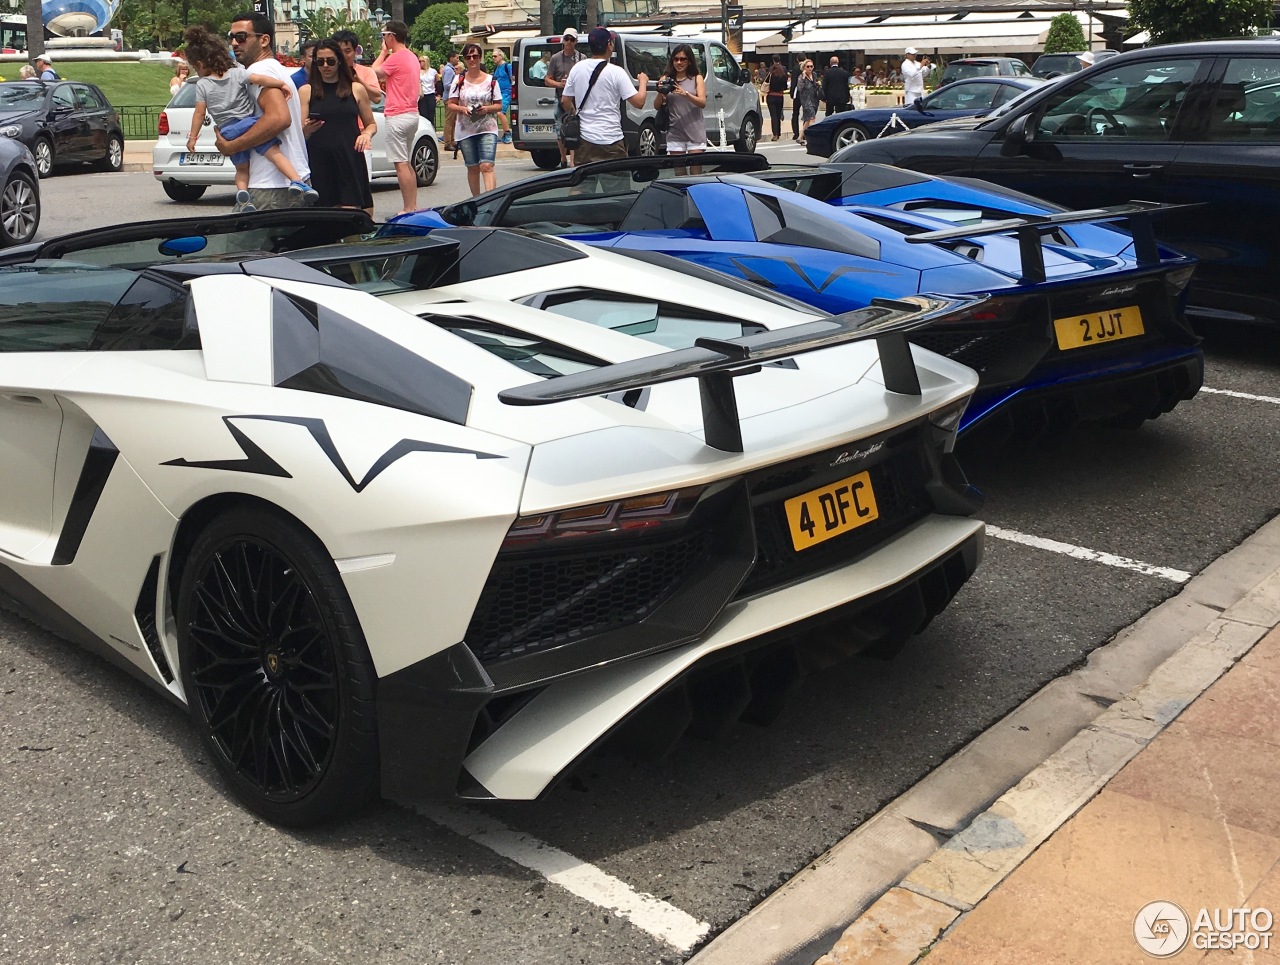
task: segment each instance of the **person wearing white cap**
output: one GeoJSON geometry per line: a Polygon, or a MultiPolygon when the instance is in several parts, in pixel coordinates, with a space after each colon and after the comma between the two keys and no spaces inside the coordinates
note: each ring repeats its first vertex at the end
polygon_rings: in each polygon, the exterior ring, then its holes
{"type": "Polygon", "coordinates": [[[1085,51],[1078,55],[1077,58],[1081,63],[1083,67],[1087,68],[1095,63],[1095,54],[1091,51],[1085,51]]]}
{"type": "Polygon", "coordinates": [[[561,159],[560,168],[568,167],[572,156],[566,149],[564,142],[560,137],[560,120],[563,115],[563,109],[561,105],[563,93],[569,74],[574,65],[588,58],[585,53],[577,50],[579,36],[578,31],[573,27],[567,27],[562,34],[562,50],[552,56],[547,72],[543,80],[544,84],[555,91],[555,123],[561,159]]]}
{"type": "Polygon", "coordinates": [[[904,104],[909,105],[913,104],[915,100],[924,96],[924,77],[930,63],[928,57],[921,57],[917,62],[918,52],[915,47],[908,47],[900,66],[900,70],[903,78],[904,94],[904,104]]]}

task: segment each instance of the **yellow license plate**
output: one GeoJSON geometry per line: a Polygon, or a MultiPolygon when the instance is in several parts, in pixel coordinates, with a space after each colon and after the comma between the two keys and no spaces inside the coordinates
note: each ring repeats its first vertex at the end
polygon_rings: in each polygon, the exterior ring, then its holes
{"type": "Polygon", "coordinates": [[[1055,319],[1054,326],[1059,350],[1066,350],[1108,343],[1145,334],[1140,309],[1137,305],[1055,319]]]}
{"type": "Polygon", "coordinates": [[[869,473],[865,471],[787,500],[784,504],[794,547],[797,551],[806,549],[878,519],[878,511],[869,473]]]}

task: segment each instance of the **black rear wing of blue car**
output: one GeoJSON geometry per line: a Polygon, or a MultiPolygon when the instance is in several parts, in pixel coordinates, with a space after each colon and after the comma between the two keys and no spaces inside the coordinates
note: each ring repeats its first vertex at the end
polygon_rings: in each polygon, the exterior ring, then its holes
{"type": "Polygon", "coordinates": [[[762,365],[809,352],[869,339],[877,341],[885,389],[896,393],[920,396],[922,391],[907,335],[954,313],[968,311],[985,300],[987,296],[917,295],[895,300],[877,299],[864,308],[802,324],[727,340],[698,337],[694,346],[511,388],[498,393],[500,401],[512,405],[540,405],[624,392],[686,378],[698,379],[706,445],[727,452],[744,451],[733,377],[757,372],[762,365]]]}
{"type": "Polygon", "coordinates": [[[970,227],[956,227],[914,234],[905,238],[909,243],[922,244],[946,242],[1012,232],[1017,236],[1021,260],[1021,281],[1028,283],[1040,283],[1046,281],[1042,237],[1070,223],[1126,222],[1134,240],[1135,257],[1141,266],[1158,265],[1161,260],[1153,220],[1170,212],[1202,206],[1198,204],[1165,204],[1157,202],[1132,201],[1121,205],[1061,212],[1047,215],[1024,215],[970,227]]]}

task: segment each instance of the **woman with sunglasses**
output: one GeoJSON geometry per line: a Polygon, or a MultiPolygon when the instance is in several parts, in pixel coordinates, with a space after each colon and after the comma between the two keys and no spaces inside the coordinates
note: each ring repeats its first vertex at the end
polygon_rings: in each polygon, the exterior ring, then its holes
{"type": "Polygon", "coordinates": [[[445,107],[456,117],[454,139],[462,153],[472,196],[480,195],[482,177],[484,191],[494,190],[496,186],[494,167],[498,134],[497,114],[502,110],[502,98],[496,80],[483,70],[482,51],[478,44],[469,43],[461,50],[466,71],[456,76],[445,107]]]}
{"type": "Polygon", "coordinates": [[[366,164],[362,155],[370,150],[371,137],[377,128],[366,88],[358,82],[338,43],[330,38],[316,44],[308,75],[310,81],[299,90],[300,105],[310,161],[313,185],[319,193],[318,205],[329,207],[362,208],[372,216],[373,202],[366,164]]]}
{"type": "MultiPolygon", "coordinates": [[[[667,155],[700,154],[706,151],[706,131],[703,111],[707,102],[705,84],[691,46],[687,44],[679,44],[672,50],[665,73],[658,81],[657,86],[659,92],[654,102],[655,108],[660,109],[665,105],[671,121],[666,134],[667,155]]],[[[693,174],[702,174],[701,166],[695,165],[688,170],[693,174]]],[[[677,174],[686,173],[685,169],[677,168],[677,174]]]]}
{"type": "Polygon", "coordinates": [[[820,89],[814,71],[814,64],[812,60],[805,60],[801,72],[796,84],[795,96],[800,108],[801,129],[798,143],[802,145],[806,144],[806,131],[816,117],[819,104],[820,89]]]}

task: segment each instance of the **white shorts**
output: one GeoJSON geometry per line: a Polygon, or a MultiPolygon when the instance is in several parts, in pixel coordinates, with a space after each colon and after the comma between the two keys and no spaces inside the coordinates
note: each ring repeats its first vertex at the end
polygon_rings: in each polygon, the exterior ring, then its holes
{"type": "Polygon", "coordinates": [[[417,133],[420,116],[415,112],[382,117],[385,128],[384,144],[387,159],[391,162],[409,162],[414,139],[417,133]]]}
{"type": "Polygon", "coordinates": [[[665,143],[668,152],[686,153],[692,151],[707,150],[707,144],[705,141],[695,142],[687,142],[675,141],[668,138],[665,143]]]}

